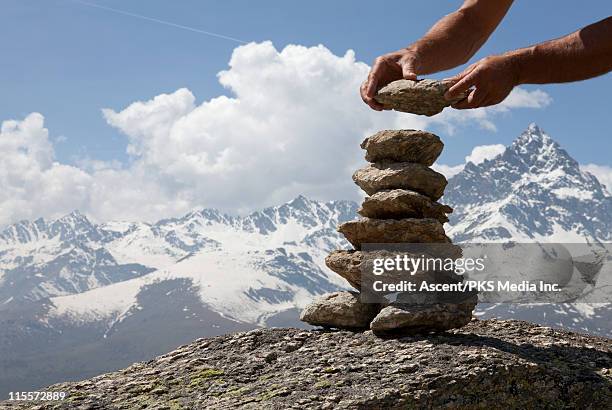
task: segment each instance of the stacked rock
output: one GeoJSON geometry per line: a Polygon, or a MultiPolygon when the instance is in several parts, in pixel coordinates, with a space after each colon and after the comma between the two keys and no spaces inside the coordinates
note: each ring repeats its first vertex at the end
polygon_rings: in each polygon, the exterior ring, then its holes
{"type": "MultiPolygon", "coordinates": [[[[439,137],[429,132],[414,130],[385,130],[365,139],[361,145],[366,152],[365,159],[371,163],[354,173],[353,180],[368,194],[359,210],[360,219],[341,224],[338,229],[353,246],[354,250],[334,250],[326,259],[327,266],[333,271],[346,279],[358,292],[337,292],[323,296],[305,308],[300,319],[313,325],[336,328],[371,328],[375,333],[440,331],[463,326],[471,320],[473,310],[477,302],[477,295],[420,294],[400,293],[393,302],[366,303],[360,295],[364,273],[371,272],[371,264],[373,259],[394,253],[387,250],[362,249],[362,244],[446,244],[441,247],[448,256],[456,259],[461,256],[461,250],[446,236],[443,226],[452,210],[449,206],[436,202],[444,193],[447,182],[444,176],[430,168],[442,151],[443,144],[439,137]]],[[[422,271],[411,277],[416,281],[442,282],[446,283],[461,281],[460,277],[451,272],[422,271]]]]}

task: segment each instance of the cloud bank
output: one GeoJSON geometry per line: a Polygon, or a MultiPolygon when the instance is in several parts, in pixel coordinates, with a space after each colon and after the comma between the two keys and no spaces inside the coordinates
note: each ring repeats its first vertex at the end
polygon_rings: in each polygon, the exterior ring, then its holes
{"type": "MultiPolygon", "coordinates": [[[[301,193],[319,199],[359,198],[359,192],[349,176],[363,161],[363,154],[357,145],[365,136],[384,128],[418,128],[443,127],[451,132],[459,126],[476,126],[494,130],[494,118],[497,113],[517,108],[542,108],[551,102],[550,98],[544,91],[515,89],[506,101],[496,107],[465,111],[447,110],[432,118],[390,112],[380,113],[368,109],[360,100],[358,90],[370,67],[356,60],[352,50],[339,57],[323,46],[309,47],[290,45],[279,51],[269,42],[246,44],[235,49],[227,69],[218,74],[218,80],[227,90],[227,94],[199,103],[188,88],[136,102],[121,110],[103,109],[106,122],[126,135],[129,164],[83,160],[76,166],[58,163],[42,115],[33,112],[22,121],[3,121],[0,137],[0,225],[24,218],[52,217],[77,208],[100,221],[113,219],[154,220],[202,207],[214,207],[233,212],[243,212],[288,200],[301,193]]],[[[499,145],[476,147],[468,159],[476,162],[501,150],[499,145]]]]}
{"type": "Polygon", "coordinates": [[[452,166],[437,163],[432,166],[434,169],[449,178],[460,172],[469,161],[477,165],[487,160],[492,159],[501,154],[505,151],[505,146],[501,144],[493,144],[491,145],[483,145],[474,147],[469,155],[465,157],[465,163],[452,166]]]}

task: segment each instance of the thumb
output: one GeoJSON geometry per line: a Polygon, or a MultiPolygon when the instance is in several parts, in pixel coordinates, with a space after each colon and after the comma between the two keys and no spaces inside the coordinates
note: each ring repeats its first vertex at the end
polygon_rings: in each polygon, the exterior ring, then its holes
{"type": "Polygon", "coordinates": [[[402,67],[402,76],[404,79],[411,80],[417,80],[417,75],[412,65],[412,64],[407,63],[403,63],[401,67],[402,67]]]}

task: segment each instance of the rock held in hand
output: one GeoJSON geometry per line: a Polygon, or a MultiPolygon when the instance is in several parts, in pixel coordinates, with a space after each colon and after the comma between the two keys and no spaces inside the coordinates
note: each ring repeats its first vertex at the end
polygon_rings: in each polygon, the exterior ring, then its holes
{"type": "Polygon", "coordinates": [[[338,229],[355,248],[360,251],[362,244],[367,243],[375,244],[379,243],[450,243],[450,239],[446,236],[442,225],[438,220],[430,218],[422,219],[409,218],[396,220],[392,219],[387,220],[368,218],[360,218],[359,220],[346,222],[340,225],[338,229]]]}
{"type": "Polygon", "coordinates": [[[368,328],[370,322],[377,314],[380,310],[381,306],[374,303],[362,303],[358,294],[354,292],[344,291],[326,294],[318,298],[308,305],[301,313],[300,320],[315,326],[319,326],[337,328],[368,328]]]}
{"type": "Polygon", "coordinates": [[[383,160],[390,160],[400,162],[408,162],[419,163],[427,166],[431,166],[439,156],[442,151],[444,145],[438,136],[428,132],[417,130],[383,130],[367,138],[362,142],[361,147],[366,150],[366,154],[365,159],[370,162],[375,162],[383,160]]]}
{"type": "Polygon", "coordinates": [[[434,201],[423,195],[413,191],[401,189],[379,191],[365,199],[358,213],[364,217],[384,219],[419,218],[433,218],[438,220],[443,223],[448,222],[447,214],[453,212],[452,208],[434,201]]]}
{"type": "Polygon", "coordinates": [[[417,81],[401,79],[390,83],[379,90],[374,99],[388,109],[409,113],[431,116],[438,114],[446,107],[460,101],[466,97],[465,93],[450,101],[445,99],[444,95],[452,84],[451,82],[426,79],[417,81]]]}
{"type": "Polygon", "coordinates": [[[424,165],[415,163],[382,161],[361,168],[353,174],[353,181],[369,195],[372,195],[379,191],[393,189],[405,189],[412,190],[427,196],[435,201],[441,197],[447,184],[446,178],[441,174],[431,169],[424,165]]]}

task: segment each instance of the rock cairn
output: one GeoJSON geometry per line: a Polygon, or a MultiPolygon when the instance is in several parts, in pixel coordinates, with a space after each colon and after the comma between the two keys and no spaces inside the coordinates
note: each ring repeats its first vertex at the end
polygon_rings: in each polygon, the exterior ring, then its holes
{"type": "MultiPolygon", "coordinates": [[[[470,322],[477,299],[476,295],[436,294],[429,292],[421,294],[412,292],[399,294],[393,302],[365,303],[360,296],[364,272],[371,272],[372,259],[393,255],[389,250],[362,250],[362,244],[434,243],[444,245],[439,247],[447,257],[457,258],[461,256],[461,249],[452,243],[445,233],[443,226],[453,209],[437,202],[444,192],[447,181],[443,175],[430,168],[442,151],[443,144],[439,137],[429,132],[414,130],[385,130],[365,139],[361,145],[366,152],[365,158],[370,164],[356,171],[352,179],[368,194],[359,210],[360,219],[341,224],[338,229],[353,246],[354,250],[335,250],[326,259],[326,266],[347,280],[356,291],[336,292],[322,296],[306,307],[301,316],[301,320],[313,325],[334,328],[369,328],[380,334],[400,332],[405,333],[440,331],[461,327],[470,322]]],[[[452,272],[436,271],[423,271],[409,277],[417,283],[424,281],[447,283],[461,281],[461,277],[452,272]]]]}

